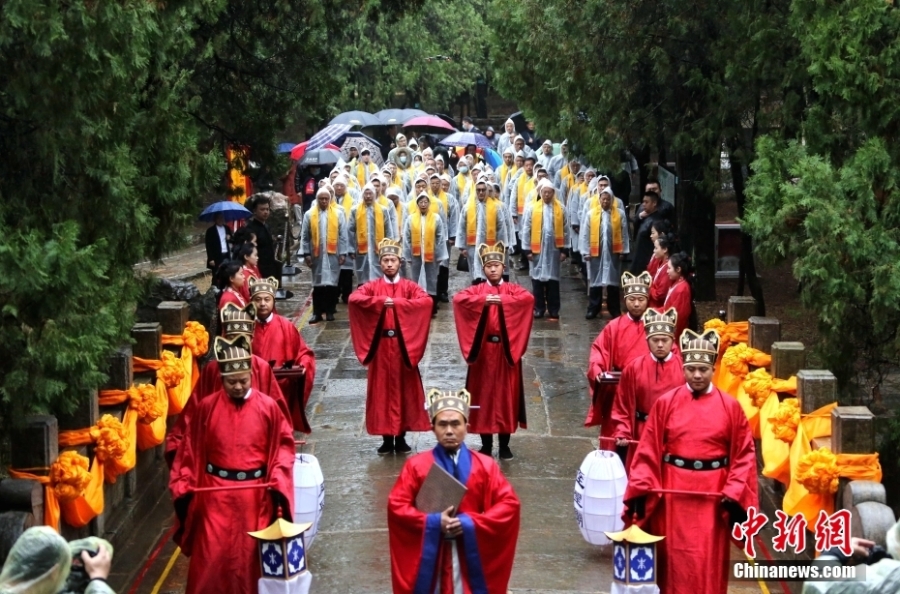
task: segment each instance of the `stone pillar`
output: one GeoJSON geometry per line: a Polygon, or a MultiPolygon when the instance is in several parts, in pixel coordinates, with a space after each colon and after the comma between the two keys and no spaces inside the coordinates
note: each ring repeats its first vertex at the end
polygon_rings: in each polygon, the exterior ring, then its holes
{"type": "Polygon", "coordinates": [[[131,345],[127,345],[121,347],[108,356],[107,361],[108,365],[107,374],[110,377],[100,389],[110,389],[127,390],[133,383],[133,351],[131,345]]]}
{"type": "Polygon", "coordinates": [[[58,422],[56,417],[48,415],[36,415],[26,417],[24,424],[12,430],[11,443],[16,444],[11,450],[11,464],[14,469],[31,469],[48,467],[59,455],[58,440],[58,422]]]}
{"type": "Polygon", "coordinates": [[[134,356],[146,359],[157,360],[161,359],[162,348],[161,341],[162,330],[160,323],[138,323],[133,326],[131,335],[135,342],[132,348],[134,356]]]}
{"type": "Polygon", "coordinates": [[[83,399],[72,412],[64,414],[57,414],[58,428],[61,431],[82,429],[90,427],[96,424],[100,416],[98,400],[98,390],[91,389],[86,392],[83,399]]]}
{"type": "Polygon", "coordinates": [[[748,345],[752,348],[756,349],[765,353],[771,353],[772,345],[781,339],[781,322],[776,318],[752,316],[749,319],[748,345]]]}
{"type": "Polygon", "coordinates": [[[156,310],[156,318],[161,326],[163,334],[170,335],[181,335],[189,319],[190,309],[188,303],[183,301],[164,301],[159,303],[156,310]]]}
{"type": "Polygon", "coordinates": [[[826,370],[802,370],[797,373],[798,385],[797,395],[801,405],[801,414],[808,414],[820,408],[837,400],[837,380],[831,372],[826,370]]]}
{"type": "Polygon", "coordinates": [[[832,410],[832,451],[836,454],[869,454],[875,452],[874,414],[865,406],[838,406],[832,410]]]}
{"type": "Polygon", "coordinates": [[[806,359],[806,349],[802,342],[776,342],[771,345],[772,365],[771,372],[772,376],[779,379],[786,380],[793,376],[797,375],[799,371],[805,367],[806,359]]]}
{"type": "Polygon", "coordinates": [[[756,315],[757,309],[757,305],[755,299],[750,297],[731,296],[729,299],[727,307],[727,323],[747,321],[752,317],[756,315]]]}

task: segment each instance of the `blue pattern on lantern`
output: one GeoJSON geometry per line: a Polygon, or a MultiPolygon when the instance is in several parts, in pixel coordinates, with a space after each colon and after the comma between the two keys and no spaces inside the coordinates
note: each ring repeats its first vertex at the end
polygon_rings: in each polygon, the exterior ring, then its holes
{"type": "Polygon", "coordinates": [[[655,566],[654,561],[653,548],[649,546],[632,546],[631,552],[630,575],[630,581],[636,583],[645,583],[654,581],[654,574],[655,566]]]}
{"type": "Polygon", "coordinates": [[[305,556],[303,546],[302,535],[298,536],[288,541],[287,546],[288,572],[289,578],[305,570],[306,565],[305,560],[305,556]]]}
{"type": "Polygon", "coordinates": [[[282,550],[279,542],[265,542],[261,544],[262,565],[264,576],[284,577],[285,570],[282,550]]]}
{"type": "Polygon", "coordinates": [[[615,544],[614,546],[613,559],[614,579],[618,581],[625,582],[626,580],[626,558],[625,547],[621,544],[615,544]]]}

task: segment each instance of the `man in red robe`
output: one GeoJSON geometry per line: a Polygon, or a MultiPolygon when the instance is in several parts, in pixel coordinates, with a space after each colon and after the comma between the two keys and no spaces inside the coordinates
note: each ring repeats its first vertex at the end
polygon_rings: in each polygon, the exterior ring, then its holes
{"type": "MultiPolygon", "coordinates": [[[[164,456],[170,468],[192,417],[200,402],[206,397],[222,389],[221,374],[217,365],[209,363],[202,368],[201,376],[181,414],[177,418],[175,425],[166,437],[164,456]]],[[[274,400],[289,422],[291,422],[291,414],[269,363],[257,356],[251,355],[251,376],[252,386],[257,390],[268,395],[274,400]]],[[[220,310],[221,321],[225,338],[232,339],[243,335],[251,339],[256,318],[255,307],[251,304],[242,309],[230,303],[220,310]]]]}
{"type": "Polygon", "coordinates": [[[399,277],[401,244],[385,237],[379,245],[379,255],[383,278],[369,281],[351,294],[348,309],[352,342],[360,363],[367,367],[366,429],[369,434],[383,436],[383,443],[377,451],[380,455],[411,452],[411,448],[405,441],[406,431],[427,431],[429,426],[428,418],[423,406],[424,391],[418,365],[426,348],[433,304],[430,296],[416,282],[399,277]]]}
{"type": "MultiPolygon", "coordinates": [[[[590,407],[584,425],[587,427],[601,425],[600,436],[611,439],[613,435],[612,409],[617,389],[617,385],[609,372],[621,372],[633,360],[648,353],[648,349],[642,317],[648,306],[648,294],[652,278],[645,272],[635,276],[626,271],[621,277],[627,312],[611,321],[606,325],[592,344],[587,374],[592,397],[590,407]]],[[[614,441],[601,440],[600,445],[601,449],[613,450],[614,441]]]]}
{"type": "Polygon", "coordinates": [[[466,388],[472,395],[472,405],[478,407],[470,424],[471,431],[481,434],[482,446],[480,454],[492,455],[493,433],[499,434],[499,458],[512,460],[513,456],[509,446],[510,436],[519,426],[526,428],[524,389],[521,360],[527,348],[533,321],[534,296],[520,285],[503,282],[507,248],[501,241],[493,246],[480,245],[477,250],[486,280],[456,294],[452,300],[457,332],[463,356],[468,364],[466,388]]]}
{"type": "Polygon", "coordinates": [[[279,513],[290,519],[293,505],[293,469],[295,449],[291,427],[273,399],[251,387],[251,358],[249,337],[240,336],[231,341],[217,336],[214,348],[224,388],[202,400],[193,415],[171,469],[169,485],[179,525],[174,538],[184,554],[191,558],[185,594],[246,594],[256,591],[260,570],[256,541],[246,533],[267,527],[279,513]]]}
{"type": "Polygon", "coordinates": [[[660,590],[669,594],[720,594],[727,591],[731,534],[734,523],[746,521],[748,506],[758,507],[756,460],[752,432],[742,408],[735,398],[718,390],[711,383],[719,342],[717,333],[711,330],[701,336],[687,329],[680,338],[686,383],[660,397],[652,407],[633,461],[625,494],[625,520],[629,523],[635,518],[649,533],[666,536],[658,545],[657,573],[660,590]],[[698,492],[697,495],[655,492],[661,489],[698,492]]]}
{"type": "Polygon", "coordinates": [[[681,356],[674,347],[674,334],[677,322],[677,314],[673,308],[663,313],[651,308],[644,313],[643,322],[650,353],[636,358],[622,371],[612,409],[613,435],[619,448],[630,446],[625,466],[627,471],[633,457],[635,441],[639,441],[651,407],[659,396],[685,383],[681,356]]]}
{"type": "Polygon", "coordinates": [[[394,594],[423,594],[463,592],[473,594],[506,593],[514,559],[520,520],[520,502],[513,489],[491,457],[471,452],[464,443],[470,396],[464,389],[454,394],[432,390],[428,397],[432,428],[439,444],[432,451],[419,453],[407,461],[388,499],[388,522],[393,590],[394,594]],[[457,508],[452,507],[436,513],[426,513],[416,508],[416,498],[431,469],[435,463],[467,488],[457,508]]]}
{"type": "Polygon", "coordinates": [[[250,278],[250,294],[257,316],[253,337],[253,352],[262,359],[268,362],[276,373],[280,370],[302,370],[302,374],[277,379],[289,407],[294,430],[308,434],[312,432],[306,414],[306,407],[313,387],[315,376],[315,354],[306,344],[299,331],[287,318],[275,313],[275,293],[278,287],[277,279],[271,277],[267,279],[250,278]]]}

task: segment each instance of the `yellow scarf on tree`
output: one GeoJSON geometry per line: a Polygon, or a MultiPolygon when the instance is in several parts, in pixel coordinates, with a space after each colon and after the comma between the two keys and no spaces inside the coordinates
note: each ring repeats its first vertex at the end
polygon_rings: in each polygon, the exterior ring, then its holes
{"type": "MultiPolygon", "coordinates": [[[[434,262],[434,250],[435,244],[437,215],[430,209],[425,218],[425,239],[424,262],[434,262]]],[[[422,256],[422,247],[421,230],[423,216],[417,208],[410,216],[412,248],[412,253],[414,257],[418,257],[422,256]]]]}
{"type": "MultiPolygon", "coordinates": [[[[497,220],[497,212],[499,200],[492,198],[487,198],[485,202],[486,232],[486,245],[493,246],[496,242],[497,220]]],[[[466,216],[466,245],[476,246],[477,232],[477,199],[469,200],[466,216]]]]}
{"type": "MultiPolygon", "coordinates": [[[[356,218],[357,250],[358,254],[363,255],[368,253],[368,241],[369,235],[367,211],[368,210],[365,204],[361,203],[357,209],[356,218]]],[[[378,246],[384,237],[384,210],[377,205],[373,204],[374,217],[376,226],[375,233],[376,238],[375,245],[378,246]]]]}
{"type": "MultiPolygon", "coordinates": [[[[599,257],[600,253],[601,237],[600,239],[603,208],[599,206],[599,199],[591,209],[590,234],[590,257],[599,257]]],[[[610,206],[610,224],[612,228],[612,253],[617,254],[623,253],[624,249],[620,211],[613,205],[610,206]]]]}
{"type": "Polygon", "coordinates": [[[524,174],[519,177],[517,184],[517,209],[518,215],[522,215],[524,213],[525,199],[535,188],[534,176],[528,176],[524,174]]]}
{"type": "MultiPolygon", "coordinates": [[[[531,240],[531,252],[538,255],[541,251],[541,241],[542,235],[544,200],[542,199],[534,202],[532,208],[531,231],[530,242],[531,240]]],[[[561,203],[554,197],[552,204],[553,208],[553,217],[555,244],[557,249],[561,249],[564,247],[563,216],[563,211],[561,203]]]]}
{"type": "MultiPolygon", "coordinates": [[[[339,228],[339,213],[337,205],[330,203],[326,211],[327,221],[326,250],[328,254],[337,254],[339,228]]],[[[316,205],[312,210],[310,217],[310,227],[313,256],[318,257],[320,253],[319,228],[319,220],[320,208],[316,205]]]]}

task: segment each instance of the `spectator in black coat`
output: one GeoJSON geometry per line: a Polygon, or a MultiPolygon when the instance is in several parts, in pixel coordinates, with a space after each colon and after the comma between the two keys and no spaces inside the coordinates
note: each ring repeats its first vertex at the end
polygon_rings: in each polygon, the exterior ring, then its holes
{"type": "Polygon", "coordinates": [[[207,268],[213,271],[215,271],[223,261],[229,258],[230,246],[232,239],[232,230],[225,225],[224,216],[221,214],[216,214],[214,218],[214,224],[207,229],[205,235],[205,246],[207,258],[207,268]]]}
{"type": "Polygon", "coordinates": [[[630,272],[635,275],[645,271],[653,254],[654,246],[650,236],[652,229],[653,222],[663,217],[657,209],[661,199],[656,192],[644,191],[642,205],[643,209],[641,213],[636,214],[633,221],[636,229],[635,238],[632,251],[632,261],[630,272]]]}
{"type": "Polygon", "coordinates": [[[257,195],[247,200],[245,206],[252,212],[252,217],[244,227],[255,235],[258,255],[258,267],[263,278],[274,277],[280,280],[281,266],[275,259],[275,251],[274,238],[265,223],[270,214],[271,202],[267,196],[257,195]]]}

